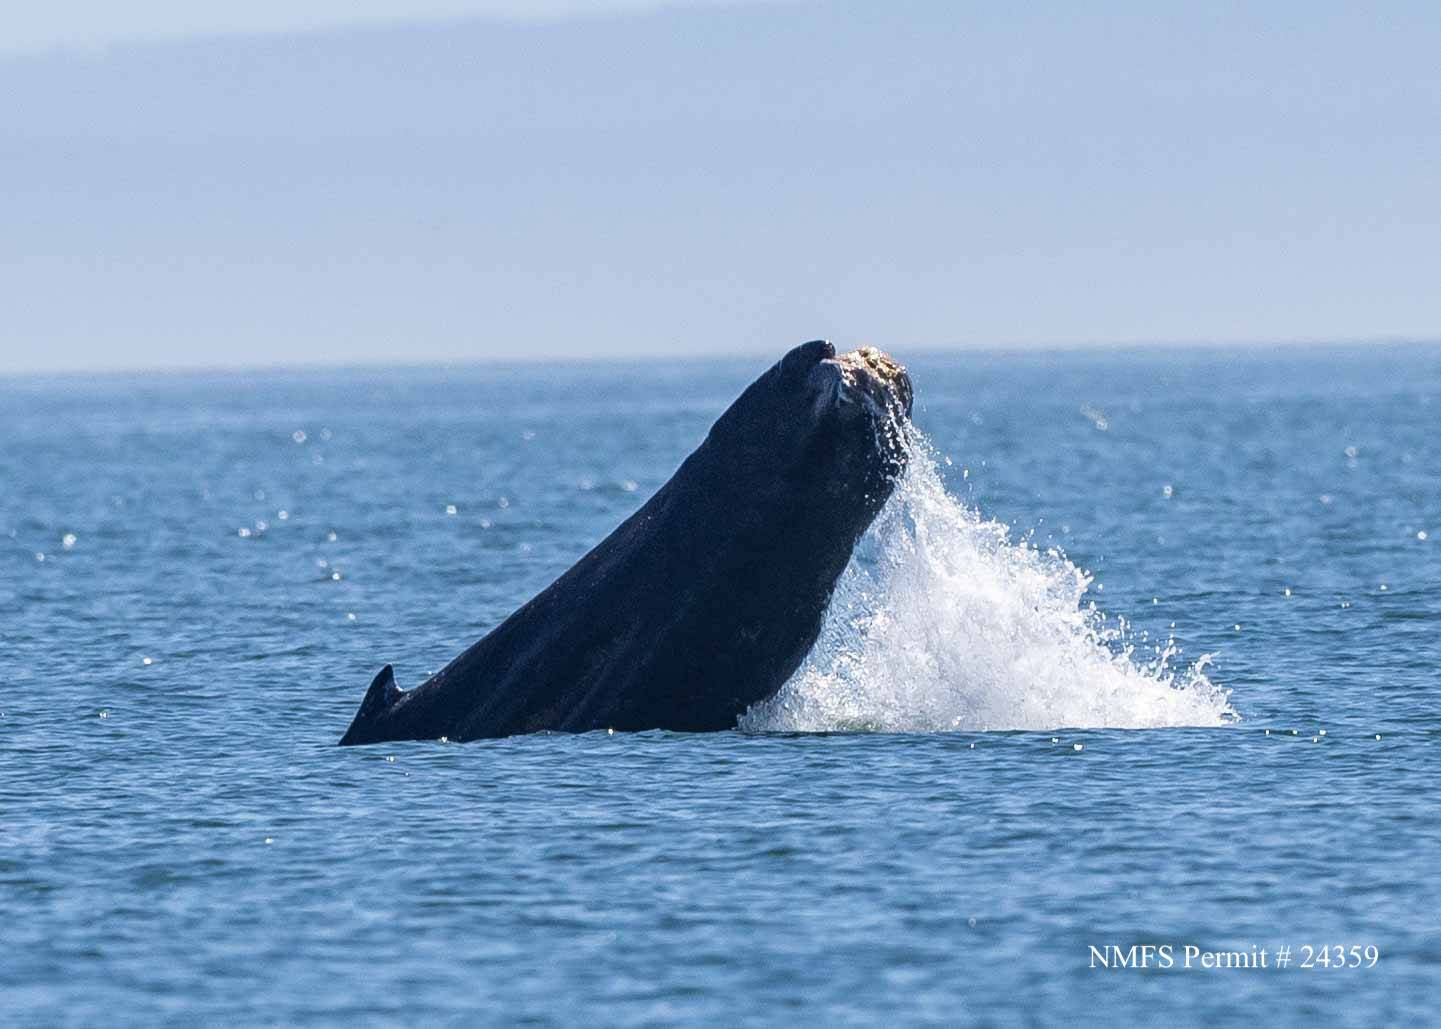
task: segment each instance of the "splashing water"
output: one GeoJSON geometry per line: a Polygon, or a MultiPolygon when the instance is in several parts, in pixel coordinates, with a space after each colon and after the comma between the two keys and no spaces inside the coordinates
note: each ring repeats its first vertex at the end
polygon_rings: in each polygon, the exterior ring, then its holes
{"type": "Polygon", "coordinates": [[[1171,640],[1143,663],[1123,624],[1108,627],[1092,602],[1082,603],[1091,578],[1058,552],[1011,541],[1006,526],[982,518],[946,492],[928,439],[909,427],[911,457],[906,471],[838,583],[819,639],[807,660],[776,696],[748,710],[740,727],[755,731],[905,731],[1218,726],[1238,719],[1225,691],[1205,677],[1208,655],[1179,671],[1172,663],[1178,651],[1171,640]]]}

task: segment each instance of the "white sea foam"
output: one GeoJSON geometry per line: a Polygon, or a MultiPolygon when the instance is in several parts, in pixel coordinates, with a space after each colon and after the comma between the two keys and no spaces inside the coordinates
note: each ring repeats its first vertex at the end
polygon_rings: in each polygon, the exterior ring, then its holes
{"type": "Polygon", "coordinates": [[[1208,656],[1181,667],[1171,640],[1157,646],[1134,639],[1123,621],[1107,620],[1087,597],[1091,578],[1058,552],[1011,539],[1006,526],[984,519],[946,492],[929,441],[912,430],[910,466],[840,579],[817,644],[804,664],[774,698],[752,708],[742,719],[742,728],[758,731],[905,731],[1218,726],[1238,719],[1225,691],[1204,674],[1208,656]]]}

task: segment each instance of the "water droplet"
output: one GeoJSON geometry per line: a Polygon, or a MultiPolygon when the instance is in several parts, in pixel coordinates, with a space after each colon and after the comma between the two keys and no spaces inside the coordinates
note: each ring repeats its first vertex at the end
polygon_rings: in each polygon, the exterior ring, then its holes
{"type": "MultiPolygon", "coordinates": [[[[1002,523],[985,519],[945,491],[934,450],[914,462],[895,495],[901,515],[883,515],[878,523],[900,546],[883,546],[884,560],[896,560],[897,570],[842,577],[832,611],[845,610],[843,619],[830,618],[825,642],[809,658],[809,671],[790,683],[782,699],[746,716],[747,728],[825,727],[826,721],[854,716],[833,706],[828,682],[880,679],[864,686],[867,717],[884,726],[893,714],[893,691],[913,689],[908,679],[921,678],[940,704],[924,715],[945,726],[961,710],[966,711],[956,729],[976,728],[970,700],[952,689],[950,665],[961,657],[943,651],[938,670],[929,652],[925,667],[914,657],[916,633],[900,646],[858,627],[857,618],[880,608],[901,624],[918,625],[964,641],[973,652],[977,636],[985,636],[989,659],[1023,674],[996,678],[1029,681],[1031,664],[1042,665],[1049,711],[1027,712],[1013,690],[997,689],[997,698],[1022,728],[1042,729],[1049,724],[1100,726],[1093,700],[1070,683],[1105,675],[1108,692],[1123,696],[1133,676],[1152,695],[1135,712],[1122,715],[1126,722],[1193,724],[1226,721],[1227,708],[1218,691],[1191,667],[1181,667],[1173,638],[1152,655],[1137,653],[1133,665],[1126,631],[1115,616],[1103,623],[1083,593],[1091,585],[1082,571],[1062,557],[1048,559],[1021,544],[1002,523]],[[960,563],[968,578],[983,577],[1007,612],[995,618],[994,604],[953,586],[952,563],[960,563]],[[1082,624],[1084,631],[1061,646],[1051,642],[1051,626],[1082,624]],[[1044,660],[1023,665],[1015,660],[1018,645],[1044,649],[1044,660]],[[1195,692],[1165,689],[1178,675],[1200,687],[1195,692]]],[[[1072,422],[1071,431],[1084,433],[1083,424],[1072,422]]],[[[1099,604],[1101,589],[1091,591],[1099,604]]]]}
{"type": "Polygon", "coordinates": [[[1103,432],[1109,430],[1109,423],[1104,414],[1104,412],[1089,405],[1082,405],[1080,408],[1080,413],[1089,420],[1090,420],[1096,429],[1103,432]]]}

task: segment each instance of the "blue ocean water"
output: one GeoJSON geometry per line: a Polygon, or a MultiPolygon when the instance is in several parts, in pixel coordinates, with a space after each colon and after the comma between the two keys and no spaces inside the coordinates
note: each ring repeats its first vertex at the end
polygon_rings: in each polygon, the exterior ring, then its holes
{"type": "Polygon", "coordinates": [[[908,355],[925,450],[848,570],[817,653],[781,696],[731,734],[542,735],[487,742],[335,747],[374,671],[389,661],[412,687],[566,568],[663,483],[764,361],[15,379],[0,381],[0,769],[0,1020],[7,1024],[667,1023],[1311,1023],[1432,1022],[1441,972],[1438,777],[1441,642],[1441,348],[1374,347],[908,355]],[[1090,948],[1172,945],[1174,967],[1104,968],[1090,948]],[[1266,969],[1182,968],[1184,946],[1269,954],[1266,969]],[[1301,966],[1305,947],[1377,947],[1374,967],[1301,966]]]}

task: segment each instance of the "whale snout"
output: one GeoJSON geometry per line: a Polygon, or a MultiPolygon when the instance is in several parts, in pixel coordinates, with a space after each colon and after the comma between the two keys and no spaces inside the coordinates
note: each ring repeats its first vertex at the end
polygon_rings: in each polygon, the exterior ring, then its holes
{"type": "Polygon", "coordinates": [[[905,368],[884,352],[874,347],[865,347],[821,360],[812,371],[812,384],[815,391],[816,414],[821,415],[834,409],[846,422],[863,418],[873,423],[889,423],[909,418],[912,408],[912,386],[905,368]]]}
{"type": "Polygon", "coordinates": [[[875,347],[863,347],[834,359],[842,366],[847,383],[853,391],[862,394],[881,411],[910,417],[913,397],[911,382],[906,369],[887,354],[875,347]]]}

